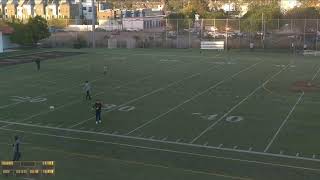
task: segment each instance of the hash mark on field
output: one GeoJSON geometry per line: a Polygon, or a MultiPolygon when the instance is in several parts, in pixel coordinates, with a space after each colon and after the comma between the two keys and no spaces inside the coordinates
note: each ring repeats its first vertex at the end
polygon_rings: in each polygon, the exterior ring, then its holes
{"type": "Polygon", "coordinates": [[[316,155],[314,153],[312,157],[314,160],[316,157],[316,155]]]}
{"type": "Polygon", "coordinates": [[[252,151],[253,148],[251,147],[250,146],[249,151],[252,151]]]}
{"type": "Polygon", "coordinates": [[[217,147],[220,148],[224,145],[222,144],[221,144],[217,147]]]}
{"type": "MultiPolygon", "coordinates": [[[[189,76],[179,80],[172,82],[165,86],[152,91],[145,94],[141,96],[128,101],[114,108],[108,109],[110,110],[103,112],[106,113],[113,111],[129,104],[137,101],[146,97],[162,91],[167,89],[178,84],[179,84],[184,81],[200,75],[203,73],[208,72],[215,68],[218,68],[215,66],[213,66],[211,67],[205,71],[200,73],[195,73],[189,76]]],[[[68,128],[73,128],[77,126],[87,122],[96,117],[94,116],[90,118],[73,125],[68,128]]]]}
{"type": "MultiPolygon", "coordinates": [[[[126,135],[129,135],[138,130],[142,128],[143,128],[148,125],[154,121],[155,121],[166,115],[175,110],[179,108],[189,102],[199,97],[213,89],[219,86],[226,81],[227,81],[237,76],[243,72],[247,71],[259,64],[263,62],[264,61],[260,61],[260,62],[254,64],[248,67],[243,69],[229,77],[226,78],[211,86],[203,91],[199,92],[190,98],[179,104],[171,108],[167,111],[152,119],[142,124],[136,128],[128,132],[126,135]]],[[[192,140],[191,143],[193,142],[192,140]]]]}
{"type": "Polygon", "coordinates": [[[161,140],[164,141],[168,138],[166,137],[165,137],[161,140]]]}
{"type": "Polygon", "coordinates": [[[202,145],[206,146],[208,145],[208,142],[207,142],[202,145]]]}
{"type": "Polygon", "coordinates": [[[233,149],[237,149],[238,146],[234,146],[233,149]]]}
{"type": "Polygon", "coordinates": [[[235,105],[227,112],[216,121],[209,126],[205,129],[190,142],[193,143],[196,141],[206,133],[212,129],[215,126],[223,120],[232,112],[246,101],[252,96],[266,84],[275,77],[285,70],[289,68],[287,67],[291,64],[289,63],[286,67],[281,69],[281,70],[274,74],[263,83],[255,89],[243,99],[238,103],[235,105]]]}
{"type": "MultiPolygon", "coordinates": [[[[108,133],[93,132],[91,131],[75,129],[65,128],[50,127],[46,126],[41,126],[33,124],[21,123],[17,122],[7,121],[0,120],[0,123],[3,123],[15,125],[19,125],[29,127],[35,127],[43,129],[55,130],[67,132],[80,133],[97,135],[101,135],[109,137],[128,139],[139,140],[147,142],[156,142],[164,144],[178,145],[186,147],[193,147],[210,149],[219,150],[230,152],[235,152],[249,154],[266,156],[271,157],[275,157],[289,159],[299,160],[303,160],[315,162],[320,162],[320,159],[316,159],[303,157],[298,157],[287,155],[281,155],[272,153],[268,153],[256,151],[249,151],[236,149],[226,148],[222,148],[211,146],[205,146],[196,144],[186,143],[179,143],[172,141],[151,140],[144,138],[140,138],[132,136],[120,135],[115,135],[108,133]]],[[[20,130],[14,129],[9,129],[0,127],[1,130],[8,131],[24,133],[27,133],[35,135],[43,136],[56,137],[65,139],[80,140],[91,142],[102,143],[115,144],[128,146],[132,147],[136,147],[135,145],[123,144],[111,142],[102,141],[98,141],[93,139],[85,139],[76,137],[64,136],[53,134],[44,133],[40,133],[29,131],[20,130]]],[[[303,168],[301,169],[314,170],[316,169],[308,168],[303,168]]],[[[291,167],[292,168],[294,166],[285,166],[287,167],[291,167]]],[[[317,169],[318,172],[320,172],[320,169],[317,169]]],[[[151,148],[149,147],[144,147],[147,148],[151,148]]]]}
{"type": "Polygon", "coordinates": [[[296,157],[299,157],[300,154],[298,153],[296,153],[296,157]]]}
{"type": "Polygon", "coordinates": [[[60,124],[55,127],[62,127],[63,125],[63,123],[60,124]]]}
{"type": "Polygon", "coordinates": [[[176,142],[179,142],[180,140],[181,139],[177,139],[176,142]]]}
{"type": "Polygon", "coordinates": [[[282,155],[283,153],[282,149],[279,153],[280,154],[282,155]]]}

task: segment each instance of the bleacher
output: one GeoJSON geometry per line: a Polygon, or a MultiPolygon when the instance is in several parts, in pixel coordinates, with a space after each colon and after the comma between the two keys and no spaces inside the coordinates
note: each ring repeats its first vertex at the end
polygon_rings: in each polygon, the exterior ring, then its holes
{"type": "Polygon", "coordinates": [[[217,50],[221,51],[224,50],[224,41],[201,41],[201,47],[200,47],[201,49],[212,50],[217,50]]]}

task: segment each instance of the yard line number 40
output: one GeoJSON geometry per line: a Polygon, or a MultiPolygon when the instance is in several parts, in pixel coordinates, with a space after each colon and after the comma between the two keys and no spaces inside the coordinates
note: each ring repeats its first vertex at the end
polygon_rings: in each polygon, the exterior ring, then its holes
{"type": "MultiPolygon", "coordinates": [[[[208,120],[210,121],[215,120],[218,116],[218,114],[210,114],[196,113],[192,113],[192,115],[200,117],[202,119],[208,120]]],[[[229,116],[225,118],[225,121],[233,123],[241,121],[244,119],[242,116],[229,116]]]]}

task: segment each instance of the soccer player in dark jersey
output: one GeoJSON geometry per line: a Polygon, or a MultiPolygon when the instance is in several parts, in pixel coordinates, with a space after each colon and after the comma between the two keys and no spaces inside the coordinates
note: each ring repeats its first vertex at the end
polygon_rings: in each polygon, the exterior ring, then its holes
{"type": "Polygon", "coordinates": [[[93,106],[93,107],[95,111],[96,120],[96,124],[101,123],[101,117],[102,103],[101,101],[97,100],[93,106]]]}
{"type": "Polygon", "coordinates": [[[14,139],[15,141],[13,145],[12,144],[13,148],[13,161],[19,161],[20,157],[21,157],[20,148],[20,141],[18,136],[15,136],[14,139]]]}
{"type": "Polygon", "coordinates": [[[35,62],[37,66],[37,69],[39,72],[40,68],[40,59],[38,57],[35,61],[35,62]]]}

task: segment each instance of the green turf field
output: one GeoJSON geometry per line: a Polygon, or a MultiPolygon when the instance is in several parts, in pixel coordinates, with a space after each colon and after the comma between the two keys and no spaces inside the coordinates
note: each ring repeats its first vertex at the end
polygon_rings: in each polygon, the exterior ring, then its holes
{"type": "MultiPolygon", "coordinates": [[[[111,50],[107,49],[89,50],[55,49],[55,51],[80,51],[86,53],[43,61],[39,73],[34,63],[30,63],[0,67],[0,160],[11,160],[13,136],[18,134],[22,140],[22,160],[56,160],[56,176],[41,179],[76,180],[129,180],[234,180],[316,180],[320,179],[320,110],[320,58],[297,56],[284,53],[260,52],[225,52],[167,49],[139,49],[133,50],[117,49],[111,50]],[[94,113],[91,109],[95,99],[104,101],[103,124],[95,125],[94,113]],[[89,80],[93,88],[93,101],[86,101],[82,87],[84,80],[89,80]],[[108,67],[107,75],[103,75],[103,65],[108,67]],[[50,110],[49,106],[55,106],[55,110],[50,110]]],[[[0,179],[22,179],[1,177],[0,179]]],[[[10,58],[11,54],[0,58],[10,58]]]]}

